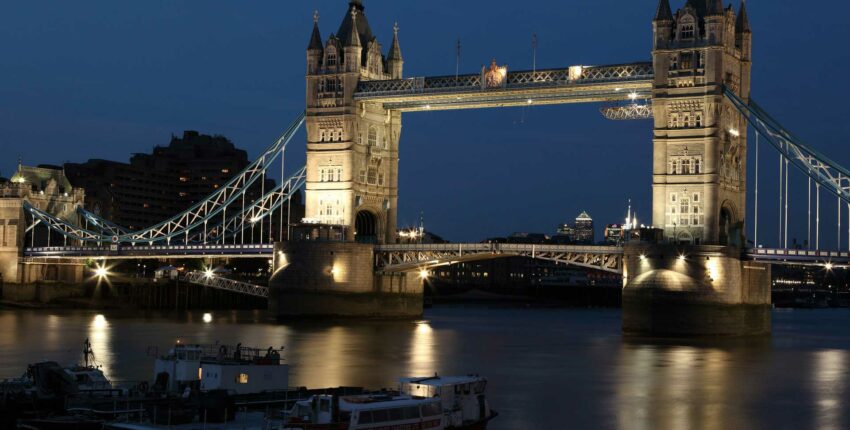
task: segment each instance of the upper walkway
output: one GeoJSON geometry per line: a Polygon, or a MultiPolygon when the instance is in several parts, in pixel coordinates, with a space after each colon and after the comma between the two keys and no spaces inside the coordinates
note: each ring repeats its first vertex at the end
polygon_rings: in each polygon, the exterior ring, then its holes
{"type": "Polygon", "coordinates": [[[385,109],[409,111],[463,109],[551,104],[602,102],[651,98],[654,74],[652,63],[642,62],[628,64],[597,66],[573,66],[569,68],[511,72],[501,69],[489,70],[484,73],[454,76],[422,77],[395,80],[361,81],[354,96],[355,100],[382,104],[385,109]],[[495,73],[495,78],[488,78],[489,73],[495,73]]]}

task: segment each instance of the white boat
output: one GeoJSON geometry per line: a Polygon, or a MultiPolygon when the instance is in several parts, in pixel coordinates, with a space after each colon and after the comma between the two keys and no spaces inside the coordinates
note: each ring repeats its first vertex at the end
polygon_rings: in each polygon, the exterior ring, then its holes
{"type": "Polygon", "coordinates": [[[92,391],[110,390],[114,388],[111,383],[102,371],[100,366],[96,364],[94,353],[89,339],[87,338],[84,343],[83,353],[84,363],[70,366],[64,368],[65,373],[69,375],[76,382],[78,390],[83,392],[92,391]]]}
{"type": "Polygon", "coordinates": [[[223,390],[237,394],[254,394],[270,391],[287,390],[289,365],[282,363],[281,349],[269,348],[265,350],[245,347],[239,344],[234,347],[222,345],[189,345],[178,343],[164,356],[156,358],[154,374],[154,389],[161,391],[180,392],[190,389],[202,391],[223,390]]]}
{"type": "Polygon", "coordinates": [[[497,412],[491,410],[484,394],[487,380],[477,375],[449,377],[435,376],[431,377],[400,379],[399,391],[349,396],[316,395],[305,401],[298,402],[286,415],[280,430],[365,430],[369,429],[392,430],[415,430],[422,429],[445,430],[485,430],[488,422],[497,416],[497,412]]]}

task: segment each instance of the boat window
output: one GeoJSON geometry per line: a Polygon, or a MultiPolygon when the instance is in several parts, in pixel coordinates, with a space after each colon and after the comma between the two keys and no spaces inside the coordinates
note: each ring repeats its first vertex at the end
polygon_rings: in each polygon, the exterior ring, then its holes
{"type": "Polygon", "coordinates": [[[440,415],[441,411],[440,407],[438,403],[430,403],[422,406],[422,416],[426,417],[431,416],[440,415]]]}
{"type": "Polygon", "coordinates": [[[339,422],[343,422],[346,423],[351,422],[351,418],[352,416],[351,412],[347,411],[342,411],[339,416],[340,418],[339,422]]]}
{"type": "Polygon", "coordinates": [[[236,383],[241,384],[247,384],[249,379],[249,375],[245,373],[240,373],[236,378],[236,383]]]}
{"type": "Polygon", "coordinates": [[[382,422],[389,421],[389,417],[388,412],[387,410],[373,410],[372,413],[374,422],[382,422]]]}
{"type": "Polygon", "coordinates": [[[419,407],[415,406],[410,406],[412,407],[407,407],[403,409],[404,418],[405,420],[412,419],[416,419],[420,418],[420,416],[419,407]]]}
{"type": "Polygon", "coordinates": [[[404,413],[402,408],[395,408],[397,409],[393,409],[389,410],[389,417],[391,421],[396,421],[403,420],[404,418],[404,413]]]}
{"type": "Polygon", "coordinates": [[[360,413],[359,411],[359,416],[358,423],[362,424],[363,423],[372,423],[373,421],[372,411],[361,411],[360,413]]]}
{"type": "Polygon", "coordinates": [[[324,398],[322,398],[320,402],[320,412],[330,412],[330,406],[331,404],[330,399],[324,398]]]}

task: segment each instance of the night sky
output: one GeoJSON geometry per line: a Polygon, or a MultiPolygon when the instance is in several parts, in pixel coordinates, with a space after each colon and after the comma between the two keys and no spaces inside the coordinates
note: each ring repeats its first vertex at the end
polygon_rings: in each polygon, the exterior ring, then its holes
{"type": "MultiPolygon", "coordinates": [[[[0,170],[8,178],[21,156],[25,164],[80,162],[93,158],[127,161],[132,153],[148,151],[186,129],[226,136],[254,156],[269,144],[304,107],[305,50],[311,32],[313,11],[318,8],[323,39],[336,30],[347,8],[345,0],[274,0],[242,2],[218,0],[58,1],[5,2],[0,19],[0,170]]],[[[474,240],[521,231],[553,234],[557,224],[572,220],[582,210],[587,210],[599,225],[622,221],[630,197],[642,222],[650,223],[651,191],[651,122],[609,122],[600,117],[598,104],[405,114],[402,139],[399,226],[414,224],[423,210],[427,228],[453,241],[474,240]]],[[[388,49],[395,20],[399,22],[406,77],[454,74],[456,39],[462,39],[461,73],[475,73],[492,58],[514,70],[532,68],[531,34],[539,35],[538,68],[650,61],[651,23],[657,0],[462,0],[367,0],[366,13],[379,41],[388,49]]],[[[850,166],[847,73],[850,68],[850,53],[844,45],[850,34],[850,5],[843,1],[751,0],[747,3],[754,35],[753,98],[804,140],[845,166],[850,166]]],[[[772,246],[776,240],[777,154],[764,145],[762,155],[760,242],[772,246]]],[[[806,238],[806,180],[796,172],[793,181],[791,237],[806,238]]],[[[836,197],[823,194],[822,248],[835,246],[836,197]]],[[[288,155],[292,168],[303,162],[304,142],[303,131],[288,155]]],[[[847,245],[847,210],[845,206],[843,247],[847,245]]],[[[685,0],[673,0],[674,10],[685,0]]]]}

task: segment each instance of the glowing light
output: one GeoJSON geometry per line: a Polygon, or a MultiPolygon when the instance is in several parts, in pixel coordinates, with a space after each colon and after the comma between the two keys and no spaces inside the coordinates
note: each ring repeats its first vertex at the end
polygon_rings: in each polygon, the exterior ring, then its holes
{"type": "Polygon", "coordinates": [[[204,313],[203,315],[203,319],[204,323],[211,323],[212,321],[212,314],[210,313],[204,313]]]}
{"type": "Polygon", "coordinates": [[[529,99],[527,101],[528,106],[529,105],[533,104],[533,100],[529,99]]]}
{"type": "Polygon", "coordinates": [[[110,274],[108,269],[105,264],[104,262],[103,264],[97,265],[94,272],[96,277],[100,280],[107,278],[110,274]]]}
{"type": "Polygon", "coordinates": [[[96,315],[92,324],[95,329],[102,330],[106,328],[107,326],[107,321],[104,315],[100,314],[96,315]]]}
{"type": "Polygon", "coordinates": [[[686,256],[684,254],[680,254],[682,255],[679,255],[678,260],[680,261],[684,261],[686,260],[686,256]]]}
{"type": "Polygon", "coordinates": [[[210,268],[208,268],[204,270],[204,277],[208,279],[213,277],[214,275],[214,273],[212,269],[210,268]]]}
{"type": "Polygon", "coordinates": [[[638,98],[638,94],[635,92],[631,92],[628,97],[629,97],[629,99],[633,101],[637,99],[638,98]]]}
{"type": "Polygon", "coordinates": [[[429,104],[425,106],[425,109],[429,110],[431,109],[431,105],[429,104]]]}
{"type": "Polygon", "coordinates": [[[642,260],[643,261],[647,259],[647,256],[645,254],[641,254],[639,257],[641,261],[642,260]]]}
{"type": "Polygon", "coordinates": [[[252,224],[261,221],[262,218],[260,217],[254,217],[250,220],[252,224]]]}
{"type": "Polygon", "coordinates": [[[834,267],[835,266],[831,263],[826,263],[825,266],[824,266],[827,271],[832,271],[834,267]]]}
{"type": "Polygon", "coordinates": [[[729,132],[732,136],[737,137],[741,136],[740,135],[740,132],[736,129],[732,128],[734,129],[730,129],[729,132]]]}
{"type": "Polygon", "coordinates": [[[419,275],[421,279],[424,279],[428,278],[429,274],[429,273],[427,270],[423,269],[421,271],[420,269],[419,275]]]}

